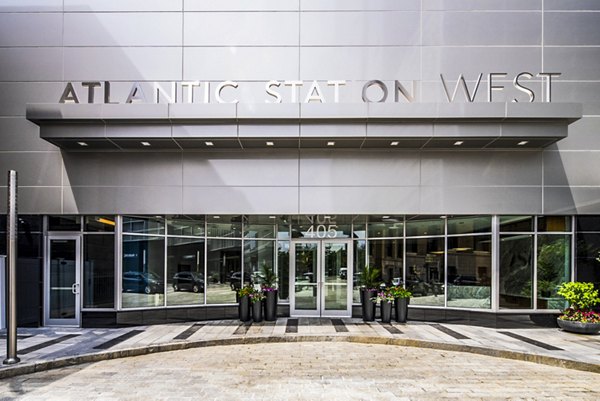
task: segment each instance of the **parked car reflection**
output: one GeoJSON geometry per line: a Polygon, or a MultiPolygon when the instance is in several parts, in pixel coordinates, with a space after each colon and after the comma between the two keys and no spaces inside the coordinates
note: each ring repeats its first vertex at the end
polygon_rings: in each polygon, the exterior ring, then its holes
{"type": "MultiPolygon", "coordinates": [[[[237,291],[242,287],[242,283],[241,280],[242,276],[241,272],[234,272],[229,276],[230,286],[232,291],[237,291]]],[[[244,283],[248,283],[252,282],[251,276],[249,272],[244,272],[244,283]]]]}
{"type": "Polygon", "coordinates": [[[150,272],[138,272],[131,271],[123,273],[123,292],[132,292],[149,294],[156,293],[163,293],[163,282],[157,274],[150,272]]]}
{"type": "Polygon", "coordinates": [[[202,273],[192,272],[189,271],[185,272],[180,272],[176,273],[173,277],[173,288],[175,292],[183,290],[187,290],[196,293],[200,292],[204,292],[205,288],[204,283],[204,278],[202,273]]]}

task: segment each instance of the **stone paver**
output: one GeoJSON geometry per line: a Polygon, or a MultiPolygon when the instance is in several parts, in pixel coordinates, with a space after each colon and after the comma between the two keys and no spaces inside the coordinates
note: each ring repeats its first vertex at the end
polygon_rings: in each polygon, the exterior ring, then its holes
{"type": "Polygon", "coordinates": [[[574,372],[566,369],[525,362],[457,352],[375,344],[362,344],[342,342],[310,342],[306,343],[271,343],[207,347],[118,359],[70,367],[11,378],[0,381],[1,399],[46,400],[140,400],[144,399],[269,400],[406,400],[475,399],[600,400],[599,374],[587,372],[574,372]]]}
{"type": "MultiPolygon", "coordinates": [[[[19,329],[19,334],[31,336],[19,340],[17,349],[21,350],[70,334],[79,334],[65,341],[20,356],[22,362],[14,366],[0,365],[0,378],[72,364],[131,356],[141,355],[146,353],[225,344],[243,344],[260,342],[337,341],[402,345],[460,351],[529,361],[600,373],[600,336],[583,336],[548,328],[497,329],[454,324],[433,325],[425,322],[393,323],[386,328],[378,322],[365,323],[360,319],[342,318],[347,331],[337,331],[330,319],[302,318],[298,319],[298,333],[286,332],[287,318],[281,318],[275,322],[249,323],[243,324],[237,320],[204,321],[188,338],[176,339],[178,335],[194,326],[194,322],[112,329],[52,328],[19,329]],[[142,332],[119,343],[95,348],[134,330],[142,332]],[[535,342],[531,344],[504,333],[520,336],[535,342]],[[536,341],[555,348],[549,349],[534,345],[536,341]],[[453,333],[468,338],[456,338],[447,333],[453,333]],[[391,333],[389,328],[397,329],[402,333],[391,333]]],[[[0,339],[0,350],[6,349],[6,339],[0,339]]]]}

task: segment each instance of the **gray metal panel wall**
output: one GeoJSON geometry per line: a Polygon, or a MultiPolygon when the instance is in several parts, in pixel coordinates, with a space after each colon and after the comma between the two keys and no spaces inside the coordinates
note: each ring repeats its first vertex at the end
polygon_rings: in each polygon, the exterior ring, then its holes
{"type": "MultiPolygon", "coordinates": [[[[204,1],[113,0],[9,1],[0,3],[0,167],[21,172],[21,213],[332,213],[600,213],[600,182],[595,173],[600,157],[600,18],[598,2],[586,0],[505,1],[449,0],[277,0],[212,2],[204,1]],[[554,83],[553,98],[559,102],[583,102],[585,118],[569,127],[569,137],[541,151],[326,151],[296,150],[143,153],[137,152],[67,153],[39,139],[37,127],[24,119],[26,103],[58,102],[65,81],[100,80],[126,81],[217,80],[232,79],[243,83],[240,93],[262,104],[265,79],[343,79],[359,81],[340,97],[342,102],[360,102],[360,85],[370,79],[418,81],[417,94],[421,101],[445,102],[438,75],[443,72],[453,81],[463,72],[471,85],[478,73],[507,72],[506,86],[515,72],[561,71],[564,75],[554,83]]],[[[256,136],[256,127],[251,127],[240,135],[256,136]]],[[[540,98],[540,79],[531,84],[540,98]]],[[[498,101],[512,100],[513,92],[498,97],[498,101]]],[[[0,211],[5,209],[5,190],[0,197],[0,211]]],[[[332,126],[326,131],[340,133],[344,128],[332,126]]],[[[124,98],[123,89],[115,89],[115,97],[124,98]]],[[[477,100],[485,100],[485,90],[480,90],[477,100]]],[[[298,133],[297,126],[281,132],[298,133]]]]}

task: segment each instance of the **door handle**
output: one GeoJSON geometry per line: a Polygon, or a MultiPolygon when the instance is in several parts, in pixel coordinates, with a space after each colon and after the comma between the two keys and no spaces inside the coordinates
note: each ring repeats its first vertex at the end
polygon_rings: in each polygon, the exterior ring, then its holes
{"type": "Polygon", "coordinates": [[[79,294],[79,283],[74,283],[71,288],[72,289],[72,293],[75,295],[79,294]]]}

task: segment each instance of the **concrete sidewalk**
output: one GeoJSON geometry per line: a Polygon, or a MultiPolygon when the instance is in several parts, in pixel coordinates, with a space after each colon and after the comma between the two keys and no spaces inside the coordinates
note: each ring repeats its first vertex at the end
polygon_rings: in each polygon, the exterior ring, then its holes
{"type": "MultiPolygon", "coordinates": [[[[89,362],[214,345],[247,344],[274,342],[310,342],[321,341],[387,344],[467,352],[503,358],[535,362],[543,364],[600,373],[600,336],[587,336],[574,334],[551,328],[496,329],[465,325],[417,322],[382,324],[378,322],[364,322],[360,319],[342,318],[280,318],[276,322],[244,323],[234,320],[208,321],[110,329],[52,328],[24,328],[18,330],[18,355],[21,359],[20,363],[12,366],[0,365],[0,378],[4,378],[29,373],[89,362]]],[[[6,352],[6,331],[0,333],[0,348],[6,352]]]]}

